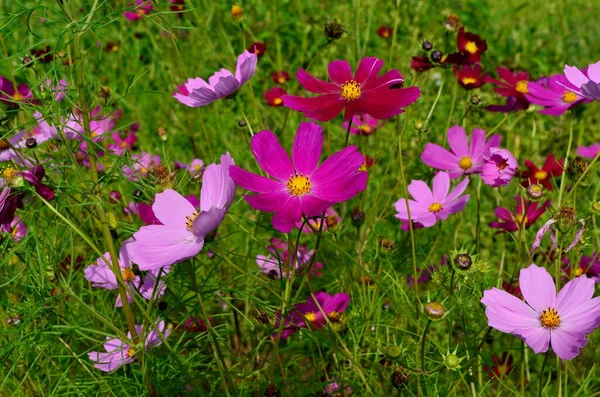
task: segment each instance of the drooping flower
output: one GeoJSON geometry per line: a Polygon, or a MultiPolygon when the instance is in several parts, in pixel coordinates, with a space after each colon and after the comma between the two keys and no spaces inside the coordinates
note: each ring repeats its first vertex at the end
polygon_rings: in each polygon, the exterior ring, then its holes
{"type": "Polygon", "coordinates": [[[507,98],[507,102],[506,106],[490,105],[485,107],[487,111],[512,112],[529,109],[529,102],[525,95],[529,93],[528,87],[530,76],[526,71],[513,72],[506,68],[502,67],[498,67],[497,71],[500,79],[495,79],[488,75],[484,77],[484,81],[497,86],[493,89],[500,95],[507,98]],[[509,101],[509,97],[514,99],[509,101]]]}
{"type": "Polygon", "coordinates": [[[22,222],[19,216],[15,216],[12,222],[0,225],[0,231],[4,233],[9,233],[11,238],[15,241],[21,241],[26,235],[28,229],[24,222],[22,222]]]}
{"type": "Polygon", "coordinates": [[[478,64],[474,65],[466,65],[458,66],[458,65],[454,67],[454,72],[460,85],[467,90],[478,88],[482,86],[485,82],[485,75],[482,75],[483,71],[482,67],[478,64]]]}
{"type": "Polygon", "coordinates": [[[282,70],[281,71],[275,72],[272,75],[273,80],[276,84],[280,84],[282,85],[286,83],[290,80],[290,76],[289,75],[286,71],[282,70]]]}
{"type": "Polygon", "coordinates": [[[123,13],[126,19],[133,21],[139,20],[143,18],[151,12],[153,8],[151,0],[136,0],[135,5],[130,5],[130,7],[134,7],[134,11],[124,11],[123,13]]]}
{"type": "Polygon", "coordinates": [[[577,155],[582,157],[592,159],[596,157],[600,151],[600,141],[589,146],[579,146],[576,151],[577,155]]]}
{"type": "Polygon", "coordinates": [[[375,118],[381,120],[389,118],[403,112],[405,108],[417,100],[420,95],[419,87],[401,88],[405,80],[398,70],[392,70],[378,77],[384,62],[374,57],[362,58],[354,76],[348,61],[336,60],[329,64],[328,72],[331,82],[322,81],[312,76],[301,68],[296,75],[299,82],[307,91],[320,95],[308,98],[289,95],[283,96],[284,106],[303,113],[309,118],[325,122],[333,119],[345,108],[344,120],[348,121],[355,115],[366,113],[375,118]]]}
{"type": "Polygon", "coordinates": [[[518,167],[518,163],[515,157],[508,150],[499,148],[490,148],[488,154],[483,156],[483,165],[481,169],[481,177],[485,183],[493,187],[503,186],[508,184],[514,176],[518,167]]]}
{"type": "Polygon", "coordinates": [[[423,72],[431,69],[435,67],[435,65],[433,64],[428,56],[413,56],[411,59],[411,67],[414,71],[419,72],[423,72]]]}
{"type": "Polygon", "coordinates": [[[552,248],[556,250],[556,233],[553,227],[553,225],[561,231],[565,233],[574,228],[578,223],[581,225],[579,230],[575,234],[573,241],[563,252],[568,252],[578,244],[585,229],[585,221],[583,218],[576,221],[574,208],[564,207],[559,210],[556,215],[547,221],[538,231],[533,244],[530,250],[530,254],[534,252],[539,247],[544,236],[549,233],[549,236],[552,244],[552,248]]]}
{"type": "Polygon", "coordinates": [[[295,333],[301,328],[308,328],[312,330],[321,328],[328,322],[336,323],[340,321],[341,315],[347,307],[350,301],[349,295],[344,293],[338,293],[332,296],[326,293],[321,291],[310,297],[307,302],[296,304],[291,311],[289,318],[285,320],[285,324],[281,335],[281,339],[285,339],[295,333]]]}
{"type": "Polygon", "coordinates": [[[255,73],[258,55],[245,51],[238,57],[236,68],[235,75],[226,69],[222,69],[214,74],[210,77],[208,83],[200,77],[188,79],[185,85],[185,90],[187,94],[180,89],[174,93],[174,97],[180,102],[189,107],[199,107],[207,105],[219,99],[229,97],[235,94],[255,73]]]}
{"type": "Polygon", "coordinates": [[[382,38],[387,39],[391,38],[393,32],[393,28],[390,26],[382,25],[382,27],[381,25],[377,31],[377,34],[382,38]]]}
{"type": "MultiPolygon", "coordinates": [[[[136,357],[135,348],[127,341],[123,341],[119,339],[107,337],[104,347],[106,353],[93,351],[88,353],[88,356],[91,361],[95,362],[94,366],[102,371],[110,373],[122,366],[135,361],[136,357]]],[[[151,347],[162,345],[162,339],[167,338],[170,333],[170,329],[165,328],[165,321],[156,320],[156,325],[157,330],[153,329],[147,334],[144,345],[144,349],[147,350],[151,347]]],[[[144,328],[139,325],[135,325],[136,332],[141,335],[145,334],[144,328]]],[[[131,333],[128,333],[128,340],[132,339],[131,333]]]]}
{"type": "MultiPolygon", "coordinates": [[[[378,128],[379,120],[375,119],[368,114],[354,115],[352,119],[352,124],[350,127],[350,133],[356,135],[363,135],[368,136],[375,132],[378,128]]],[[[346,131],[349,125],[349,121],[344,121],[342,126],[346,131]]]]}
{"type": "Polygon", "coordinates": [[[323,223],[321,226],[321,220],[322,216],[320,215],[309,219],[308,224],[304,224],[304,221],[300,221],[296,223],[295,227],[299,229],[302,228],[302,232],[310,234],[320,230],[323,232],[338,225],[341,219],[333,207],[329,207],[325,212],[325,218],[323,223]]]}
{"type": "Polygon", "coordinates": [[[570,83],[564,75],[558,74],[550,77],[545,81],[530,82],[528,85],[528,92],[526,95],[527,100],[533,104],[539,105],[544,107],[544,109],[537,111],[541,114],[556,116],[561,115],[570,109],[582,103],[590,101],[579,94],[574,92],[575,86],[570,83]]]}
{"type": "Polygon", "coordinates": [[[438,221],[445,220],[449,215],[462,211],[469,199],[470,195],[461,196],[469,182],[469,178],[464,178],[450,193],[450,177],[448,173],[444,172],[440,172],[433,177],[433,192],[423,180],[413,180],[408,187],[408,191],[414,200],[402,198],[395,203],[395,207],[398,212],[395,216],[402,221],[406,221],[411,220],[419,223],[425,227],[431,227],[438,221]],[[410,218],[407,210],[410,209],[410,218]]]}
{"type": "Polygon", "coordinates": [[[568,87],[571,91],[578,95],[591,100],[600,100],[600,61],[590,65],[586,69],[580,71],[577,67],[565,65],[564,70],[564,75],[569,82],[576,88],[574,89],[568,87]]]}
{"type": "Polygon", "coordinates": [[[486,41],[481,39],[478,35],[468,32],[464,32],[464,27],[461,26],[458,31],[457,38],[457,46],[460,53],[465,57],[465,61],[469,63],[479,63],[481,60],[481,56],[487,49],[487,45],[486,41]]]}
{"type": "Polygon", "coordinates": [[[322,264],[318,262],[314,262],[311,268],[310,265],[313,255],[315,255],[314,250],[310,250],[304,245],[299,245],[296,250],[296,258],[292,259],[289,252],[287,242],[276,238],[272,238],[268,247],[269,255],[257,255],[256,262],[261,272],[274,279],[287,278],[291,277],[293,267],[296,274],[302,273],[307,270],[310,270],[309,276],[322,276],[319,270],[323,268],[322,264]]]}
{"type": "Polygon", "coordinates": [[[471,140],[469,144],[464,127],[454,126],[447,130],[447,137],[451,151],[433,143],[428,143],[421,155],[423,162],[429,166],[441,170],[448,171],[451,178],[457,178],[465,174],[469,174],[481,172],[483,164],[484,155],[488,154],[490,149],[499,146],[502,136],[495,134],[486,141],[486,132],[481,129],[475,129],[472,134],[471,140]]]}
{"type": "Polygon", "coordinates": [[[267,102],[269,106],[277,107],[283,105],[283,101],[282,97],[287,93],[285,89],[279,87],[275,87],[268,90],[264,93],[264,97],[267,102]]]}
{"type": "Polygon", "coordinates": [[[26,183],[30,184],[42,198],[48,201],[52,200],[55,195],[53,190],[41,182],[45,175],[45,170],[43,166],[38,165],[27,171],[18,171],[10,167],[6,167],[0,174],[0,187],[4,187],[0,194],[0,224],[11,224],[14,219],[16,208],[23,208],[23,201],[27,192],[22,190],[26,183]]]}
{"type": "Polygon", "coordinates": [[[528,228],[542,215],[551,204],[550,200],[545,201],[544,203],[538,206],[539,202],[531,202],[525,199],[522,196],[518,195],[514,197],[517,202],[516,210],[512,212],[503,207],[497,207],[494,211],[494,213],[499,220],[498,222],[490,222],[489,227],[500,229],[497,233],[508,232],[514,232],[522,228],[528,228]]]}
{"type": "Polygon", "coordinates": [[[532,161],[528,160],[525,161],[526,170],[521,172],[521,177],[525,179],[521,184],[524,188],[532,184],[541,184],[546,188],[551,191],[554,189],[550,179],[562,175],[564,160],[556,160],[554,154],[550,154],[546,159],[541,169],[536,166],[532,161]]]}
{"type": "Polygon", "coordinates": [[[586,336],[600,325],[600,298],[593,298],[595,281],[585,276],[577,277],[566,284],[557,295],[554,281],[546,269],[533,264],[520,271],[519,283],[525,302],[502,290],[495,288],[485,291],[481,301],[486,307],[486,314],[489,326],[502,332],[509,333],[519,337],[537,354],[546,352],[550,345],[559,358],[567,361],[576,357],[587,342],[586,336]]]}
{"type": "Polygon", "coordinates": [[[314,122],[302,122],[298,128],[292,150],[292,161],[272,131],[262,131],[252,137],[251,148],[258,164],[267,174],[276,179],[271,179],[251,173],[236,166],[231,168],[231,177],[240,187],[260,194],[244,196],[253,208],[267,212],[275,212],[272,223],[275,229],[285,233],[290,232],[294,225],[301,220],[303,214],[310,218],[320,215],[334,203],[348,200],[366,188],[368,174],[359,170],[365,159],[354,146],[349,146],[334,154],[318,166],[323,144],[322,128],[314,122]]]}
{"type": "Polygon", "coordinates": [[[132,181],[136,181],[140,178],[146,178],[148,175],[150,170],[154,168],[157,165],[161,164],[161,157],[158,155],[152,155],[145,152],[132,155],[132,159],[134,162],[132,166],[123,166],[122,170],[124,174],[128,179],[132,181]]]}
{"type": "Polygon", "coordinates": [[[152,207],[153,213],[163,225],[150,225],[141,227],[134,235],[135,241],[131,253],[131,259],[138,265],[141,270],[150,270],[173,264],[193,257],[199,253],[204,245],[205,237],[217,229],[234,199],[236,186],[229,174],[229,168],[235,164],[228,153],[221,156],[221,164],[210,164],[204,173],[200,197],[200,207],[199,211],[184,197],[172,189],[168,189],[155,196],[155,201],[152,207]]]}
{"type": "Polygon", "coordinates": [[[12,81],[0,75],[0,102],[2,102],[13,106],[17,106],[18,102],[30,100],[33,96],[29,87],[25,82],[19,84],[15,86],[12,81]]]}

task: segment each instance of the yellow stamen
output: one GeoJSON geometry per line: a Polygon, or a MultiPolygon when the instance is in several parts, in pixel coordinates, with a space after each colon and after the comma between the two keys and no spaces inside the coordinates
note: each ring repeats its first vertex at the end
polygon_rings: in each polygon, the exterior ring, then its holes
{"type": "Polygon", "coordinates": [[[518,81],[515,88],[517,92],[521,93],[522,94],[528,94],[528,81],[524,80],[520,80],[522,81],[518,81]]]}
{"type": "Polygon", "coordinates": [[[273,102],[274,105],[280,105],[284,102],[283,101],[280,97],[278,97],[274,99],[273,102]]]}
{"type": "Polygon", "coordinates": [[[351,101],[360,98],[361,92],[360,84],[353,80],[351,80],[343,84],[342,83],[341,97],[347,100],[347,101],[351,101]]]}
{"type": "Polygon", "coordinates": [[[563,95],[563,102],[570,103],[571,103],[577,100],[578,98],[576,94],[570,91],[565,91],[563,95]]]}
{"type": "Polygon", "coordinates": [[[580,267],[578,266],[575,270],[575,277],[577,277],[581,276],[584,272],[584,270],[580,267]]]}
{"type": "Polygon", "coordinates": [[[468,42],[467,42],[465,46],[465,50],[470,53],[473,54],[477,53],[478,49],[478,48],[475,42],[470,41],[468,42]]]}
{"type": "Polygon", "coordinates": [[[332,311],[327,315],[329,320],[332,322],[339,322],[340,320],[341,315],[340,313],[336,311],[332,311]]]}
{"type": "Polygon", "coordinates": [[[526,216],[522,214],[518,214],[514,216],[514,220],[518,227],[522,227],[522,226],[527,224],[528,220],[527,216],[526,216]]]}
{"type": "Polygon", "coordinates": [[[368,134],[371,133],[372,129],[370,125],[362,125],[360,128],[360,129],[364,134],[368,134]]]}
{"type": "Polygon", "coordinates": [[[18,176],[18,171],[10,167],[6,167],[2,172],[2,176],[6,179],[9,184],[18,176]]]}
{"type": "Polygon", "coordinates": [[[474,84],[478,81],[474,78],[470,77],[463,77],[462,80],[463,85],[474,84]]]}
{"type": "Polygon", "coordinates": [[[472,160],[470,156],[464,156],[460,158],[459,163],[459,167],[464,170],[469,170],[472,166],[472,160]]]}
{"type": "Polygon", "coordinates": [[[442,210],[443,208],[442,204],[440,203],[432,203],[428,208],[430,212],[435,213],[436,213],[442,210]]]}
{"type": "Polygon", "coordinates": [[[304,316],[308,321],[313,322],[316,320],[316,314],[312,312],[308,312],[304,314],[304,316]]]}
{"type": "Polygon", "coordinates": [[[198,212],[194,211],[191,216],[186,216],[186,226],[188,230],[193,231],[193,223],[198,216],[199,214],[198,212]]]}
{"type": "Polygon", "coordinates": [[[16,91],[13,96],[14,100],[17,101],[21,101],[24,97],[20,92],[16,91]]]}
{"type": "Polygon", "coordinates": [[[538,180],[544,180],[548,177],[548,173],[545,171],[541,170],[534,172],[534,178],[538,180]]]}
{"type": "Polygon", "coordinates": [[[134,279],[135,278],[135,274],[133,272],[131,268],[124,268],[122,271],[122,276],[124,281],[127,282],[128,282],[134,279]]]}
{"type": "Polygon", "coordinates": [[[133,357],[135,354],[135,350],[133,348],[129,348],[128,350],[127,348],[126,354],[128,358],[131,357],[133,357]]]}
{"type": "Polygon", "coordinates": [[[288,181],[286,185],[287,188],[290,193],[295,196],[302,196],[310,192],[312,185],[308,177],[301,174],[297,174],[292,175],[288,181]]]}
{"type": "Polygon", "coordinates": [[[140,171],[142,174],[146,174],[148,173],[148,169],[146,167],[142,167],[140,170],[140,171]]]}
{"type": "Polygon", "coordinates": [[[561,324],[560,317],[556,309],[548,307],[548,308],[543,310],[540,316],[540,321],[542,326],[548,328],[556,328],[561,324]]]}
{"type": "Polygon", "coordinates": [[[282,76],[277,79],[277,80],[279,84],[284,84],[286,81],[286,79],[282,76]]]}

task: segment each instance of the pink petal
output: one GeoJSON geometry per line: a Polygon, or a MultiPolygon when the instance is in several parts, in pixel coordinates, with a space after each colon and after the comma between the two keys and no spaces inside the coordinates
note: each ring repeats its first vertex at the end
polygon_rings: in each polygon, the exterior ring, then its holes
{"type": "Polygon", "coordinates": [[[286,189],[282,191],[270,192],[249,196],[245,196],[246,201],[255,209],[267,212],[275,212],[281,207],[282,203],[287,202],[287,201],[291,195],[286,189]]]}
{"type": "Polygon", "coordinates": [[[438,172],[433,179],[433,196],[434,202],[439,203],[444,203],[449,191],[450,185],[450,178],[447,172],[438,172]]]}
{"type": "Polygon", "coordinates": [[[537,354],[548,351],[551,334],[555,332],[549,329],[539,326],[539,327],[531,329],[517,331],[515,334],[523,338],[526,344],[537,354]]]}
{"type": "Polygon", "coordinates": [[[289,196],[287,201],[282,203],[273,216],[272,224],[275,229],[283,233],[287,233],[291,231],[296,223],[302,219],[302,207],[299,198],[295,196],[289,196]]]}
{"type": "Polygon", "coordinates": [[[447,135],[448,142],[453,152],[458,158],[469,155],[469,151],[468,146],[466,133],[464,128],[459,126],[453,126],[448,130],[447,135]]]}
{"type": "Polygon", "coordinates": [[[427,165],[434,168],[447,171],[462,171],[458,164],[459,159],[452,153],[437,144],[427,143],[421,155],[422,161],[427,165]]]}
{"type": "Polygon", "coordinates": [[[354,80],[358,83],[362,85],[365,81],[376,77],[379,73],[383,65],[383,61],[378,59],[374,57],[366,57],[361,60],[358,67],[356,71],[354,80]]]}
{"type": "Polygon", "coordinates": [[[313,189],[317,188],[321,183],[325,185],[331,181],[350,176],[358,172],[358,170],[364,162],[364,158],[361,153],[358,152],[356,146],[351,145],[345,148],[331,156],[320,165],[310,178],[313,185],[313,189]]]}
{"type": "Polygon", "coordinates": [[[239,83],[235,76],[228,70],[223,68],[209,78],[209,83],[218,97],[223,98],[228,96],[232,94],[239,89],[239,83]]]}
{"type": "Polygon", "coordinates": [[[282,96],[284,106],[300,112],[304,113],[306,117],[323,122],[329,121],[336,117],[346,105],[346,101],[337,94],[327,94],[311,98],[305,98],[296,96],[286,95],[282,96]]]}
{"type": "Polygon", "coordinates": [[[598,62],[588,66],[587,73],[587,74],[590,79],[591,80],[596,83],[600,83],[600,62],[598,62]]]}
{"type": "Polygon", "coordinates": [[[466,189],[469,183],[469,178],[465,178],[460,182],[456,185],[456,186],[445,199],[444,203],[450,203],[460,196],[466,189]]]}
{"type": "Polygon", "coordinates": [[[245,189],[253,192],[264,193],[285,190],[286,188],[284,183],[280,181],[271,179],[251,173],[237,166],[232,166],[230,169],[230,175],[237,185],[245,189]]]}
{"type": "Polygon", "coordinates": [[[551,234],[551,240],[552,238],[552,227],[551,229],[552,224],[556,222],[556,220],[552,218],[551,218],[540,228],[536,234],[536,236],[531,248],[529,252],[532,253],[541,245],[541,241],[547,232],[548,234],[549,230],[551,234]]]}
{"type": "Polygon", "coordinates": [[[331,83],[320,80],[311,75],[307,73],[304,69],[300,68],[296,76],[300,84],[308,91],[313,93],[324,94],[336,94],[339,98],[340,91],[340,87],[337,86],[331,83]]]}
{"type": "Polygon", "coordinates": [[[409,193],[415,200],[423,205],[428,206],[434,202],[434,197],[431,190],[427,184],[423,181],[419,180],[412,180],[407,189],[409,193]]]}
{"type": "Polygon", "coordinates": [[[416,101],[419,97],[421,92],[418,87],[410,87],[408,88],[396,88],[392,89],[386,88],[365,92],[356,102],[360,103],[365,112],[377,119],[382,120],[392,117],[403,112],[403,109],[416,101]]]}
{"type": "Polygon", "coordinates": [[[576,87],[579,88],[584,84],[588,82],[589,80],[577,67],[565,65],[564,70],[564,74],[568,81],[576,87]]]}
{"type": "Polygon", "coordinates": [[[246,50],[242,54],[238,56],[236,67],[235,77],[238,81],[240,86],[250,79],[254,74],[256,70],[257,60],[257,56],[255,53],[251,53],[246,50]]]}
{"type": "Polygon", "coordinates": [[[348,62],[344,60],[335,60],[328,65],[328,71],[330,79],[332,82],[338,85],[341,85],[346,82],[352,80],[352,71],[350,66],[348,62]]]}
{"type": "Polygon", "coordinates": [[[554,281],[551,276],[545,268],[539,267],[532,263],[529,267],[520,270],[519,281],[521,291],[527,303],[539,313],[548,308],[554,308],[556,300],[556,290],[554,281]]]}
{"type": "Polygon", "coordinates": [[[486,312],[489,326],[503,332],[512,333],[516,330],[534,329],[540,327],[539,316],[535,311],[524,302],[505,291],[497,288],[493,288],[490,290],[486,290],[480,302],[486,306],[486,312]]]}
{"type": "Polygon", "coordinates": [[[578,355],[581,348],[588,342],[583,333],[575,332],[570,332],[563,330],[560,327],[551,331],[551,340],[552,348],[558,357],[564,360],[570,360],[574,358],[578,355]]]}
{"type": "Polygon", "coordinates": [[[562,318],[568,316],[568,314],[582,304],[592,299],[594,292],[595,284],[594,280],[584,275],[573,279],[566,284],[557,295],[556,302],[556,308],[562,318]]]}
{"type": "Polygon", "coordinates": [[[202,180],[202,186],[200,196],[200,210],[207,211],[214,207],[224,209],[228,209],[235,196],[236,188],[236,184],[230,176],[229,168],[235,164],[228,152],[221,156],[221,164],[210,164],[204,172],[202,180]]]}
{"type": "Polygon", "coordinates": [[[294,173],[293,167],[288,155],[285,150],[281,145],[273,132],[266,130],[260,132],[252,137],[251,142],[251,147],[257,162],[261,168],[271,176],[282,181],[287,181],[294,173]]]}
{"type": "Polygon", "coordinates": [[[308,217],[312,217],[319,216],[330,207],[332,203],[313,196],[309,194],[308,195],[302,196],[301,199],[302,212],[308,217]]]}
{"type": "Polygon", "coordinates": [[[156,195],[154,204],[152,205],[152,209],[157,219],[165,225],[177,227],[185,229],[188,216],[192,216],[195,211],[195,209],[187,199],[174,190],[168,189],[163,192],[156,195]]]}
{"type": "Polygon", "coordinates": [[[322,149],[323,142],[322,127],[313,122],[301,122],[297,130],[292,149],[292,155],[293,165],[297,173],[308,175],[312,174],[319,162],[322,149]]]}
{"type": "Polygon", "coordinates": [[[368,174],[367,172],[358,172],[350,176],[327,181],[314,186],[311,190],[311,194],[320,199],[332,203],[345,201],[350,199],[360,192],[366,189],[368,174]]]}

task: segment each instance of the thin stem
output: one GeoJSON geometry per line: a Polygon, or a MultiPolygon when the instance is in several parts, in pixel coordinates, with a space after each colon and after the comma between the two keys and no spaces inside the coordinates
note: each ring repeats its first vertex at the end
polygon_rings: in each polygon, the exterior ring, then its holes
{"type": "Polygon", "coordinates": [[[345,140],[344,147],[347,147],[349,143],[349,140],[350,132],[352,124],[353,118],[350,118],[349,122],[348,120],[348,128],[347,128],[345,140]]]}

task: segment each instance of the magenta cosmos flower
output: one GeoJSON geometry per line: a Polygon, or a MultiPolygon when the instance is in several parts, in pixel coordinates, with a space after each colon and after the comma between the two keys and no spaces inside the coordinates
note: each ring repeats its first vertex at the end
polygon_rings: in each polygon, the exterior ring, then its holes
{"type": "Polygon", "coordinates": [[[519,283],[525,302],[502,290],[495,288],[485,291],[481,301],[486,307],[486,314],[489,326],[503,332],[512,334],[521,338],[537,354],[548,351],[550,344],[557,356],[564,360],[570,360],[576,357],[587,341],[586,336],[600,325],[600,297],[593,298],[595,281],[585,276],[577,277],[566,284],[557,295],[554,281],[546,269],[533,264],[520,271],[519,283]]]}
{"type": "Polygon", "coordinates": [[[135,21],[143,18],[150,13],[153,8],[151,0],[136,0],[135,5],[131,5],[130,7],[134,7],[134,11],[124,11],[123,13],[126,19],[131,21],[135,21]]]}
{"type": "Polygon", "coordinates": [[[577,155],[582,157],[592,159],[596,157],[600,151],[600,141],[589,146],[579,146],[576,151],[577,155]]]}
{"type": "MultiPolygon", "coordinates": [[[[353,116],[352,121],[350,128],[350,133],[356,135],[363,135],[368,136],[375,132],[378,128],[379,120],[372,117],[368,114],[362,114],[353,116]]],[[[350,125],[350,121],[345,121],[342,125],[343,129],[348,131],[348,126],[350,125]]]]}
{"type": "Polygon", "coordinates": [[[41,197],[48,201],[52,200],[56,194],[52,189],[41,182],[45,175],[45,170],[43,166],[39,165],[27,171],[18,171],[10,167],[6,167],[0,174],[0,188],[4,188],[0,192],[0,224],[10,224],[14,220],[16,209],[23,207],[23,201],[27,195],[26,186],[31,185],[41,197]]]}
{"type": "Polygon", "coordinates": [[[498,147],[502,138],[500,135],[494,134],[490,139],[486,141],[486,132],[480,128],[473,131],[470,144],[469,144],[464,127],[454,126],[448,130],[447,135],[448,142],[450,146],[451,152],[436,144],[430,143],[426,145],[421,157],[424,163],[431,167],[441,170],[448,171],[451,178],[457,178],[465,174],[480,172],[483,164],[483,156],[487,154],[491,148],[498,147]]]}
{"type": "Polygon", "coordinates": [[[5,224],[0,224],[0,231],[4,233],[8,233],[13,240],[17,242],[22,240],[26,235],[28,229],[24,222],[21,221],[20,217],[15,216],[12,222],[5,224]]]}
{"type": "Polygon", "coordinates": [[[514,176],[518,167],[518,163],[516,159],[509,150],[497,148],[490,148],[488,154],[483,157],[483,165],[481,169],[481,176],[484,182],[490,186],[495,187],[507,185],[514,176]]]}
{"type": "Polygon", "coordinates": [[[459,212],[463,209],[471,196],[467,195],[459,197],[465,190],[469,182],[468,178],[463,179],[449,194],[450,184],[450,177],[448,173],[444,172],[439,172],[433,179],[433,192],[423,180],[413,180],[408,187],[408,191],[414,200],[409,200],[402,198],[395,203],[395,207],[398,212],[395,216],[402,221],[408,221],[409,219],[420,224],[425,227],[431,227],[439,220],[444,220],[451,214],[459,212]],[[408,213],[407,206],[410,210],[410,219],[408,213]]]}
{"type": "Polygon", "coordinates": [[[304,69],[300,68],[296,76],[300,84],[308,91],[320,95],[310,98],[287,95],[283,96],[284,106],[303,113],[309,118],[325,122],[333,119],[345,108],[344,120],[348,121],[355,115],[366,113],[379,120],[390,118],[404,111],[403,109],[417,100],[420,95],[420,91],[418,87],[401,88],[404,78],[398,70],[392,70],[378,77],[384,62],[374,57],[362,58],[354,76],[348,61],[336,60],[329,64],[328,71],[331,82],[322,81],[308,74],[304,69]]]}
{"type": "Polygon", "coordinates": [[[588,66],[587,71],[578,69],[577,67],[565,65],[564,74],[567,80],[576,88],[571,91],[585,98],[593,100],[600,100],[600,62],[598,62],[588,66]]]}
{"type": "Polygon", "coordinates": [[[163,224],[143,226],[134,235],[135,241],[131,254],[131,259],[138,265],[141,270],[150,270],[173,264],[193,257],[199,253],[204,245],[205,237],[215,230],[223,220],[235,196],[236,185],[229,175],[229,167],[235,164],[233,160],[228,153],[221,156],[221,164],[212,164],[208,166],[204,174],[200,197],[200,207],[199,211],[183,196],[170,188],[156,195],[152,209],[156,218],[163,224]]]}
{"type": "Polygon", "coordinates": [[[132,156],[133,164],[132,166],[123,166],[122,170],[125,176],[131,181],[136,181],[140,178],[144,178],[148,176],[149,172],[157,165],[161,164],[161,157],[158,155],[152,155],[143,151],[142,153],[136,154],[132,156]]]}
{"type": "Polygon", "coordinates": [[[236,93],[241,87],[245,83],[253,76],[256,70],[257,56],[245,50],[238,58],[236,67],[235,76],[228,70],[224,68],[212,75],[209,79],[208,83],[200,77],[188,79],[184,86],[185,90],[179,89],[179,91],[174,93],[174,97],[180,102],[189,107],[199,107],[207,105],[221,98],[229,97],[236,93]]]}
{"type": "Polygon", "coordinates": [[[319,166],[323,143],[322,127],[313,122],[302,122],[298,128],[292,150],[292,161],[272,131],[262,131],[252,137],[251,148],[258,164],[267,174],[276,179],[271,179],[248,172],[237,166],[231,167],[231,177],[240,187],[259,194],[244,197],[252,207],[261,211],[274,212],[272,224],[276,230],[288,233],[303,216],[312,217],[320,215],[334,203],[348,200],[366,188],[368,174],[359,170],[365,160],[355,146],[349,146],[334,154],[319,166]]]}
{"type": "Polygon", "coordinates": [[[498,207],[494,210],[494,214],[499,218],[499,222],[490,222],[489,226],[493,228],[502,229],[498,231],[498,233],[507,232],[514,232],[524,227],[527,228],[533,224],[546,210],[550,205],[552,201],[548,200],[538,206],[539,203],[526,200],[519,195],[518,194],[515,198],[517,205],[516,211],[512,212],[503,207],[498,207]]]}
{"type": "MultiPolygon", "coordinates": [[[[106,372],[112,372],[122,366],[130,363],[136,360],[135,354],[136,354],[134,347],[128,343],[116,338],[107,337],[107,341],[104,344],[105,353],[93,351],[88,353],[88,356],[91,361],[95,362],[94,366],[100,370],[106,372]]],[[[151,347],[162,344],[162,339],[167,338],[170,333],[169,328],[165,329],[165,321],[157,321],[156,328],[159,330],[152,329],[145,338],[144,349],[147,350],[151,347]],[[161,338],[158,332],[161,334],[161,338]]],[[[144,331],[143,326],[137,325],[135,327],[138,334],[143,335],[144,331]]],[[[132,339],[131,333],[128,333],[128,339],[132,339]]]]}
{"type": "Polygon", "coordinates": [[[575,92],[577,88],[567,80],[565,76],[558,74],[550,77],[544,82],[530,82],[528,85],[528,93],[524,96],[532,103],[544,107],[544,109],[537,111],[541,114],[556,116],[561,115],[570,109],[580,104],[589,100],[580,94],[575,92]]]}
{"type": "Polygon", "coordinates": [[[19,102],[28,100],[34,98],[29,87],[25,82],[19,84],[15,87],[12,81],[0,75],[0,101],[11,105],[16,106],[19,102]]]}
{"type": "MultiPolygon", "coordinates": [[[[260,269],[260,272],[274,279],[287,278],[291,277],[291,260],[287,242],[277,238],[272,238],[268,247],[269,255],[257,255],[256,259],[256,263],[260,269]]],[[[308,250],[306,245],[301,244],[297,246],[296,254],[296,258],[293,262],[293,266],[296,273],[299,274],[309,269],[310,262],[315,250],[308,250]]],[[[310,270],[309,276],[322,276],[319,270],[324,267],[321,263],[315,262],[310,270]]]]}

